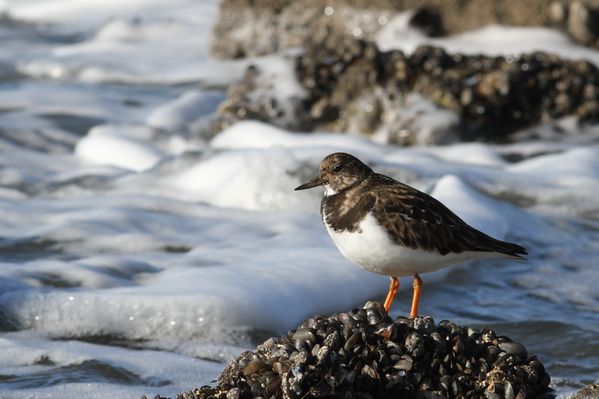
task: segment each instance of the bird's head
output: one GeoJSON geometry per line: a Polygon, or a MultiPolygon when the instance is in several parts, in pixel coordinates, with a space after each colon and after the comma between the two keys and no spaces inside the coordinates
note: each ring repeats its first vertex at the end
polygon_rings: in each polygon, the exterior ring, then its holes
{"type": "Polygon", "coordinates": [[[352,155],[345,153],[334,153],[327,156],[321,161],[319,169],[319,174],[313,179],[295,188],[295,190],[302,190],[320,186],[325,186],[325,195],[333,195],[345,190],[358,184],[374,173],[371,168],[352,155]]]}

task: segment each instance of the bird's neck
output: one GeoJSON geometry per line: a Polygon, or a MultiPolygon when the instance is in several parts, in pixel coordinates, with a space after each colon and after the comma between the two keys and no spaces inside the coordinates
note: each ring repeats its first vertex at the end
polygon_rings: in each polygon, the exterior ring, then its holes
{"type": "Polygon", "coordinates": [[[338,232],[347,231],[351,232],[359,230],[359,224],[371,209],[373,197],[362,191],[364,187],[361,183],[357,185],[330,196],[325,195],[322,200],[321,205],[321,215],[324,223],[330,228],[338,232]]]}
{"type": "Polygon", "coordinates": [[[324,197],[332,197],[340,195],[348,195],[356,192],[361,189],[368,184],[370,178],[366,178],[361,180],[356,181],[341,188],[335,188],[329,185],[328,184],[324,186],[325,190],[324,197]]]}
{"type": "Polygon", "coordinates": [[[325,185],[324,187],[325,189],[324,196],[327,197],[333,196],[339,193],[340,192],[336,190],[329,185],[325,185]]]}

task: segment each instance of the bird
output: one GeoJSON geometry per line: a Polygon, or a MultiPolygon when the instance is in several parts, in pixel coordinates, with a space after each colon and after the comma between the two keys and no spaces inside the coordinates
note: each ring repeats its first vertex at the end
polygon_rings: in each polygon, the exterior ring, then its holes
{"type": "Polygon", "coordinates": [[[320,208],[322,220],[328,233],[339,250],[348,260],[368,271],[390,277],[390,285],[383,305],[388,314],[398,289],[400,277],[413,276],[413,295],[409,318],[417,317],[423,282],[419,274],[433,271],[464,261],[489,258],[525,259],[528,252],[520,245],[495,239],[469,225],[434,197],[385,175],[376,173],[367,165],[351,154],[338,152],[326,156],[321,162],[317,176],[296,188],[295,191],[324,186],[324,193],[320,208]]]}

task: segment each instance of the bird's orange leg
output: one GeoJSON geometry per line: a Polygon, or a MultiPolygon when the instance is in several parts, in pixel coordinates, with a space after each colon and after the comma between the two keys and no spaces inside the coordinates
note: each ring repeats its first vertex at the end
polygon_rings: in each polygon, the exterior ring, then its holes
{"type": "Polygon", "coordinates": [[[418,316],[418,308],[420,297],[421,288],[423,284],[423,282],[419,275],[416,273],[414,273],[413,288],[413,299],[409,318],[414,318],[418,316]]]}
{"type": "Polygon", "coordinates": [[[387,296],[383,305],[387,313],[389,314],[391,306],[392,303],[399,287],[399,279],[396,277],[390,277],[390,284],[387,296]]]}

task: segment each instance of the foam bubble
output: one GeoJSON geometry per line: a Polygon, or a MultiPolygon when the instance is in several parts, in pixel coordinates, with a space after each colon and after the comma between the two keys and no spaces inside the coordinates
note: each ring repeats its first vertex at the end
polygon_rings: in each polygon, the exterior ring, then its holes
{"type": "MultiPolygon", "coordinates": [[[[142,171],[150,168],[156,165],[165,154],[158,149],[121,133],[119,128],[114,126],[99,126],[91,129],[87,136],[80,140],[75,147],[75,154],[85,160],[91,162],[107,165],[111,165],[136,171],[142,171]]],[[[138,133],[147,133],[147,129],[141,128],[137,128],[138,133]]],[[[132,128],[127,128],[129,133],[132,128]]]]}
{"type": "Polygon", "coordinates": [[[554,29],[542,27],[513,27],[497,25],[491,25],[449,37],[435,38],[428,37],[408,25],[411,14],[407,13],[399,15],[390,21],[377,33],[376,42],[381,50],[399,49],[411,54],[420,45],[430,45],[444,48],[448,52],[474,55],[481,54],[492,56],[511,56],[538,51],[558,54],[562,57],[573,60],[584,59],[599,65],[599,56],[596,51],[580,45],[573,44],[565,34],[554,29]]]}

